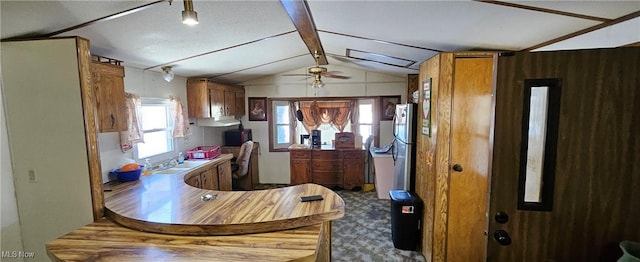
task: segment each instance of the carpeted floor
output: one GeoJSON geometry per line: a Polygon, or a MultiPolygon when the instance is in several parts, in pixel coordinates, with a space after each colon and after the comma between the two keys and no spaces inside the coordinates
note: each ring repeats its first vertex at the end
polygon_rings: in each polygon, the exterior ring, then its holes
{"type": "MultiPolygon", "coordinates": [[[[336,190],[335,192],[339,194],[345,202],[345,216],[338,220],[333,221],[332,226],[332,261],[366,262],[419,261],[425,261],[424,257],[418,252],[414,251],[407,251],[394,248],[391,236],[391,204],[390,200],[382,199],[378,199],[375,190],[367,192],[362,191],[336,190]]],[[[261,185],[256,189],[263,189],[287,186],[289,185],[261,185]]]]}
{"type": "Polygon", "coordinates": [[[390,200],[378,199],[375,191],[364,192],[362,191],[354,192],[347,190],[335,191],[345,200],[345,216],[341,219],[332,222],[332,261],[385,261],[425,261],[424,257],[418,252],[412,251],[407,251],[394,248],[391,236],[391,223],[390,200]]]}

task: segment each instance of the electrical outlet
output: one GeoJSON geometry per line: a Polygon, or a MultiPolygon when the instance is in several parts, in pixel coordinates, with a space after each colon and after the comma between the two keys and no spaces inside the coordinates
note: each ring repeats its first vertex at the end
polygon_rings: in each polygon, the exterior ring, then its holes
{"type": "Polygon", "coordinates": [[[30,183],[35,183],[37,182],[36,178],[36,174],[35,170],[29,170],[28,173],[28,178],[30,183]]]}

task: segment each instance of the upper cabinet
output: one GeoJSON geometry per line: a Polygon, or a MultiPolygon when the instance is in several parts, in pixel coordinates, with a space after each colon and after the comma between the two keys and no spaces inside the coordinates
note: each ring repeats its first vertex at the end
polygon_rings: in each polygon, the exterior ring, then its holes
{"type": "Polygon", "coordinates": [[[190,118],[214,118],[222,116],[241,116],[245,114],[244,87],[235,85],[218,83],[205,79],[188,79],[187,84],[187,93],[188,113],[190,118]]]}
{"type": "Polygon", "coordinates": [[[107,62],[92,61],[91,68],[93,86],[95,91],[99,128],[99,132],[118,132],[127,130],[126,121],[125,95],[124,88],[124,67],[119,65],[114,64],[107,62]]]}

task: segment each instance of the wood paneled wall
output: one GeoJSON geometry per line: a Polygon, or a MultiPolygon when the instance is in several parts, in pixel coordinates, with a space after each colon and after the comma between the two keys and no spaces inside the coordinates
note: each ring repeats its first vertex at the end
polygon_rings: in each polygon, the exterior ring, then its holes
{"type": "MultiPolygon", "coordinates": [[[[434,114],[437,112],[435,106],[431,106],[431,113],[432,119],[431,138],[418,133],[417,137],[416,160],[416,184],[415,189],[417,194],[423,202],[424,206],[422,221],[422,233],[421,252],[429,262],[434,252],[434,234],[433,229],[435,209],[436,183],[435,167],[434,162],[435,160],[436,138],[439,132],[436,124],[438,117],[434,114]]],[[[422,89],[423,81],[430,77],[432,78],[431,91],[431,97],[432,101],[438,101],[440,62],[442,55],[437,55],[426,61],[420,65],[420,72],[418,82],[419,87],[418,90],[422,89]]],[[[418,127],[416,132],[420,132],[423,115],[421,104],[418,107],[418,127]]],[[[420,102],[422,102],[423,96],[422,91],[420,91],[420,102]]],[[[444,55],[450,59],[454,56],[451,55],[444,55]]],[[[438,253],[442,254],[442,250],[438,253]]]]}
{"type": "MultiPolygon", "coordinates": [[[[490,217],[498,211],[495,206],[516,206],[517,190],[498,198],[492,193],[502,188],[516,187],[508,177],[518,173],[520,154],[523,84],[524,79],[561,78],[562,85],[555,180],[553,212],[516,211],[513,220],[506,224],[515,243],[524,241],[520,247],[512,245],[490,255],[494,261],[614,261],[622,254],[617,244],[624,239],[640,242],[640,138],[640,47],[553,52],[517,53],[512,56],[499,57],[498,67],[496,117],[490,217]],[[521,251],[522,246],[531,250],[527,253],[521,251]]],[[[489,224],[492,231],[500,226],[493,222],[489,224]]]]}

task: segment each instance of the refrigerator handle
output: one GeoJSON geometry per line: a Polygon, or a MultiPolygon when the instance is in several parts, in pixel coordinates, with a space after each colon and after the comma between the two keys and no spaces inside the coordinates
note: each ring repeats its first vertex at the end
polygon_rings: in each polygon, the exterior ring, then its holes
{"type": "Polygon", "coordinates": [[[397,137],[396,132],[396,126],[397,116],[397,112],[395,112],[393,117],[392,120],[392,132],[394,139],[397,137]]]}

